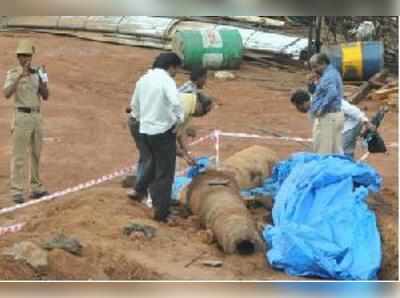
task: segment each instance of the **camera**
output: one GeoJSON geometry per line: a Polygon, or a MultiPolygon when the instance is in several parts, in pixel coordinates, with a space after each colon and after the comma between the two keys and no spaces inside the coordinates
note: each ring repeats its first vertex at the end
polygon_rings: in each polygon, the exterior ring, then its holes
{"type": "Polygon", "coordinates": [[[48,83],[48,75],[44,67],[45,66],[40,66],[39,68],[38,66],[37,72],[38,70],[38,74],[42,82],[47,83],[48,83]]]}

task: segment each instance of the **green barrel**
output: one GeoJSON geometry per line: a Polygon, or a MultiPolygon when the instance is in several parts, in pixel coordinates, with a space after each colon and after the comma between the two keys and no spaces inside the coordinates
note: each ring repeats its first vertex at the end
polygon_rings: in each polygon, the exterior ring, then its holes
{"type": "Polygon", "coordinates": [[[238,30],[234,29],[221,29],[219,30],[213,29],[211,30],[191,30],[177,31],[173,40],[172,45],[173,51],[179,55],[183,60],[184,68],[189,69],[195,66],[202,66],[211,69],[238,69],[242,60],[243,50],[243,44],[241,36],[238,30]]]}
{"type": "Polygon", "coordinates": [[[341,72],[344,80],[367,80],[384,68],[384,47],[382,42],[378,41],[367,41],[363,42],[346,43],[322,48],[322,52],[326,53],[330,59],[331,63],[341,72]]]}

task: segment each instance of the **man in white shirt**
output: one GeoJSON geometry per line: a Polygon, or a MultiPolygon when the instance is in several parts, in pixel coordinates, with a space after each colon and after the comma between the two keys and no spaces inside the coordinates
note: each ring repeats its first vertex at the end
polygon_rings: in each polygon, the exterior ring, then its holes
{"type": "Polygon", "coordinates": [[[354,153],[358,136],[360,136],[363,130],[370,126],[370,122],[364,113],[356,106],[350,103],[346,100],[342,99],[342,106],[341,108],[344,114],[344,127],[342,132],[343,146],[343,150],[345,155],[349,157],[354,158],[354,153]]]}
{"type": "Polygon", "coordinates": [[[137,83],[131,102],[131,117],[139,121],[139,141],[144,149],[140,153],[144,163],[142,178],[142,183],[136,185],[135,190],[136,194],[129,196],[137,200],[141,200],[146,197],[148,189],[150,191],[154,213],[154,219],[159,221],[166,222],[168,221],[172,187],[175,173],[176,153],[176,126],[184,122],[184,114],[176,84],[173,78],[175,77],[178,67],[182,64],[180,59],[175,53],[162,53],[156,59],[151,70],[141,77],[137,83]]]}
{"type": "MultiPolygon", "coordinates": [[[[356,106],[351,104],[347,100],[342,99],[341,104],[341,110],[344,114],[344,127],[342,131],[343,149],[344,154],[350,158],[354,158],[354,154],[357,138],[363,130],[369,128],[373,128],[373,125],[369,121],[365,114],[356,106]]],[[[311,98],[310,94],[306,90],[298,90],[292,95],[291,100],[292,104],[296,106],[297,110],[303,113],[308,113],[310,108],[311,102],[311,98]]]]}

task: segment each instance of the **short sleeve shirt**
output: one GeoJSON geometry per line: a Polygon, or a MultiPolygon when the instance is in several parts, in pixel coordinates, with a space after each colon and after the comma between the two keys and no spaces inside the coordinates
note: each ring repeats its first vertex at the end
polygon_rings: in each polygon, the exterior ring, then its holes
{"type": "Polygon", "coordinates": [[[177,128],[177,135],[180,136],[183,134],[189,123],[195,111],[197,98],[196,94],[185,93],[181,93],[180,96],[184,113],[184,122],[180,125],[177,128]]]}
{"type": "Polygon", "coordinates": [[[187,82],[183,84],[183,85],[178,88],[178,91],[181,93],[197,93],[198,91],[196,84],[191,81],[187,81],[187,82]]]}
{"type": "MultiPolygon", "coordinates": [[[[29,75],[29,77],[25,77],[21,79],[18,85],[14,96],[15,106],[18,107],[28,107],[35,108],[40,107],[41,103],[39,93],[39,77],[36,72],[29,75]]],[[[4,90],[14,84],[18,77],[22,72],[22,67],[18,66],[11,69],[7,72],[7,76],[4,85],[4,90]]]]}

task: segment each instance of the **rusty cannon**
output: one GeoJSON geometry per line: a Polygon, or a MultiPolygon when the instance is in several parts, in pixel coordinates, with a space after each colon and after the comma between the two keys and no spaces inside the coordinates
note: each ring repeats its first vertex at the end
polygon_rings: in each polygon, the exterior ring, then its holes
{"type": "Polygon", "coordinates": [[[243,255],[249,255],[259,250],[263,247],[263,243],[257,230],[256,222],[252,217],[240,195],[240,189],[243,188],[260,186],[264,179],[270,175],[273,166],[278,160],[277,156],[273,151],[266,147],[258,146],[253,146],[235,154],[224,162],[219,170],[212,169],[205,172],[194,178],[192,182],[181,193],[180,200],[191,212],[199,217],[202,227],[210,231],[217,242],[225,253],[231,254],[235,253],[243,255]]]}
{"type": "Polygon", "coordinates": [[[251,188],[259,186],[263,183],[266,178],[271,176],[273,167],[277,163],[278,159],[277,155],[274,151],[267,147],[263,146],[254,145],[239,152],[226,159],[222,164],[220,168],[221,171],[229,173],[233,175],[238,184],[241,189],[251,188]]]}

